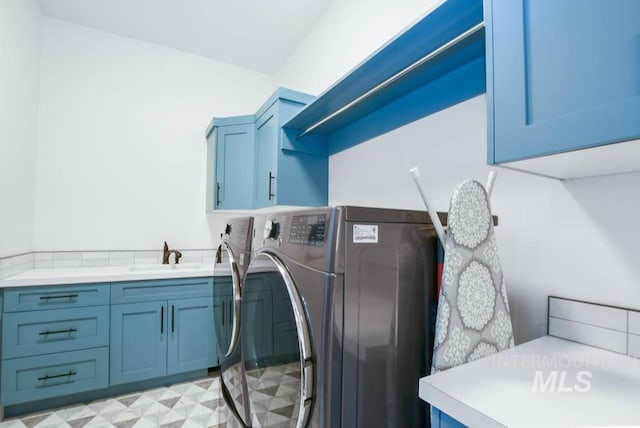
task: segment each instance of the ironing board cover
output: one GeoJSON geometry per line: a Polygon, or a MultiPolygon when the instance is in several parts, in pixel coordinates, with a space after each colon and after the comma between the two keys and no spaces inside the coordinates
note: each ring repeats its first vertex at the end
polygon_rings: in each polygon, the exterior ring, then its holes
{"type": "Polygon", "coordinates": [[[435,373],[503,350],[514,345],[511,321],[503,275],[497,249],[488,198],[483,186],[476,181],[468,180],[457,185],[452,194],[448,219],[448,231],[446,239],[442,287],[438,301],[432,370],[435,373]]]}

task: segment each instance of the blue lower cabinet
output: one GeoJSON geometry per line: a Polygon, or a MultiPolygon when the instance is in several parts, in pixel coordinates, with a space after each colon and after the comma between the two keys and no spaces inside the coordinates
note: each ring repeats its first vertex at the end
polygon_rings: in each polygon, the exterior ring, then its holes
{"type": "Polygon", "coordinates": [[[273,354],[276,359],[285,362],[293,361],[298,358],[299,350],[299,343],[297,329],[291,301],[286,289],[282,287],[273,287],[272,293],[273,303],[273,354]]]}
{"type": "MultiPolygon", "coordinates": [[[[2,325],[0,384],[0,405],[8,406],[58,397],[71,403],[78,398],[73,394],[142,381],[162,382],[162,377],[173,375],[166,380],[192,376],[215,365],[218,359],[214,313],[213,281],[211,277],[92,284],[17,288],[0,292],[0,302],[2,325]]],[[[231,303],[231,297],[227,295],[220,308],[226,325],[230,323],[225,312],[231,303]]],[[[34,404],[42,407],[44,402],[34,404]]]]}
{"type": "Polygon", "coordinates": [[[3,340],[2,355],[3,359],[38,355],[107,346],[109,345],[109,305],[93,307],[83,307],[25,312],[5,313],[2,325],[2,334],[3,340]]]}
{"type": "Polygon", "coordinates": [[[167,301],[138,303],[114,305],[111,308],[110,376],[110,385],[132,382],[167,375],[167,301]]]}
{"type": "Polygon", "coordinates": [[[169,317],[167,363],[167,374],[173,374],[206,368],[214,365],[217,360],[217,356],[213,323],[213,304],[211,299],[194,298],[196,299],[186,299],[172,300],[168,302],[169,317]]]}
{"type": "Polygon", "coordinates": [[[109,383],[108,375],[109,347],[91,349],[7,360],[2,362],[2,405],[10,405],[103,388],[107,387],[109,383]]]}
{"type": "Polygon", "coordinates": [[[270,285],[261,274],[255,275],[250,274],[245,281],[242,299],[242,318],[241,329],[244,358],[247,362],[256,363],[273,358],[273,314],[272,293],[270,285]]]}
{"type": "Polygon", "coordinates": [[[434,407],[431,407],[431,428],[466,428],[466,426],[445,413],[434,407]]]}
{"type": "Polygon", "coordinates": [[[108,283],[93,283],[95,284],[73,285],[64,285],[10,288],[4,291],[4,301],[3,312],[11,312],[31,311],[105,305],[109,305],[110,289],[108,283]]]}
{"type": "Polygon", "coordinates": [[[213,330],[215,330],[216,341],[215,348],[215,359],[211,366],[216,366],[220,365],[220,360],[229,348],[232,333],[233,323],[233,295],[216,295],[213,299],[213,330]]]}
{"type": "Polygon", "coordinates": [[[215,336],[212,298],[179,299],[164,301],[113,305],[111,311],[111,346],[110,377],[112,385],[132,382],[207,368],[214,365],[217,358],[215,346],[215,336]]]}

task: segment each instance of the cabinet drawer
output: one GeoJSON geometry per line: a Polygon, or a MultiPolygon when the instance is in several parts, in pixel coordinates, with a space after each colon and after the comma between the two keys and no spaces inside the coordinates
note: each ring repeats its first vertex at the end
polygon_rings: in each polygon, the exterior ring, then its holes
{"type": "Polygon", "coordinates": [[[3,340],[2,358],[6,359],[105,346],[108,346],[109,328],[109,306],[49,310],[45,311],[9,313],[5,314],[3,325],[3,340]]]}
{"type": "Polygon", "coordinates": [[[96,283],[92,284],[65,286],[26,287],[6,289],[4,295],[4,312],[10,312],[37,310],[43,310],[61,308],[79,307],[109,304],[109,283],[96,283]]]}
{"type": "Polygon", "coordinates": [[[139,281],[121,282],[113,283],[111,289],[111,300],[113,304],[156,301],[185,298],[206,297],[212,296],[213,288],[213,281],[212,277],[205,277],[203,278],[194,278],[170,280],[157,280],[139,281]]]}
{"type": "Polygon", "coordinates": [[[108,387],[108,347],[92,349],[2,361],[2,405],[9,405],[97,389],[108,387]]]}

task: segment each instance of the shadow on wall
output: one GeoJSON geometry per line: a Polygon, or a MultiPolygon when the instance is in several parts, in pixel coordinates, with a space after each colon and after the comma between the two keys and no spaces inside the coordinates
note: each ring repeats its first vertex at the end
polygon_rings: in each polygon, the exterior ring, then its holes
{"type": "Polygon", "coordinates": [[[640,215],[640,172],[565,181],[563,183],[568,193],[592,223],[593,233],[600,234],[594,242],[582,242],[586,246],[581,251],[600,255],[601,264],[597,267],[599,283],[592,286],[611,291],[605,303],[613,304],[640,309],[640,215]]]}

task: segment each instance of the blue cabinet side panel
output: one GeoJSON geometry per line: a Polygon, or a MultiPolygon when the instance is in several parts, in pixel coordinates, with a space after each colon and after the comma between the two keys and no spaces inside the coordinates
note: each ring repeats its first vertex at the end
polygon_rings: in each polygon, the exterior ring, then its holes
{"type": "Polygon", "coordinates": [[[610,2],[599,0],[561,0],[550,2],[527,0],[492,0],[488,30],[491,34],[492,92],[488,94],[494,117],[490,123],[494,129],[494,158],[488,161],[498,163],[590,147],[638,138],[640,134],[640,92],[638,83],[640,42],[640,2],[633,0],[621,0],[610,2]]]}
{"type": "Polygon", "coordinates": [[[164,376],[168,370],[166,362],[167,356],[167,306],[166,302],[153,302],[112,305],[111,313],[110,385],[112,385],[164,376]]]}
{"type": "MultiPolygon", "coordinates": [[[[483,54],[451,72],[406,95],[332,134],[328,137],[330,154],[334,154],[366,141],[414,121],[476,96],[483,94],[486,89],[485,59],[483,54]]],[[[476,46],[478,50],[483,52],[480,46],[476,46]]]]}
{"type": "Polygon", "coordinates": [[[328,157],[312,155],[298,152],[280,151],[278,170],[280,175],[277,180],[278,184],[278,204],[283,205],[324,206],[328,205],[328,157]]]}

